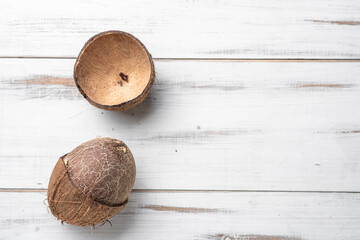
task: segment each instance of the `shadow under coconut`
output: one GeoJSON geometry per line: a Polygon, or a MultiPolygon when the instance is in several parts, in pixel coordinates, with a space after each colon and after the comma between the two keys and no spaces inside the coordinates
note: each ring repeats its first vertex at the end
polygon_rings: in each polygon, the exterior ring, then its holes
{"type": "Polygon", "coordinates": [[[157,102],[159,102],[160,96],[159,97],[160,91],[153,90],[144,101],[135,107],[128,110],[124,112],[118,111],[111,112],[107,111],[103,113],[105,118],[109,121],[108,124],[115,126],[119,124],[125,125],[129,127],[133,127],[134,125],[138,125],[139,123],[144,121],[154,115],[157,110],[157,102]]]}
{"type": "Polygon", "coordinates": [[[113,217],[108,220],[111,222],[100,223],[95,226],[91,226],[83,227],[64,224],[65,231],[71,234],[71,237],[75,237],[73,239],[82,238],[87,235],[87,239],[111,240],[116,239],[120,239],[122,236],[129,235],[134,232],[137,225],[136,223],[136,219],[139,215],[135,213],[138,207],[138,203],[134,200],[132,200],[132,196],[130,195],[128,204],[122,211],[113,217]]]}

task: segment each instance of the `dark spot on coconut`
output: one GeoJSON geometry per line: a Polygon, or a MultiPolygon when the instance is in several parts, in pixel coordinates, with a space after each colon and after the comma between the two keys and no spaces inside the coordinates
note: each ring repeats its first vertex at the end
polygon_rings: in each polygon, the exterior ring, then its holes
{"type": "Polygon", "coordinates": [[[178,152],[178,150],[175,150],[175,152],[178,152]]]}
{"type": "Polygon", "coordinates": [[[123,84],[121,80],[120,79],[117,83],[121,86],[123,86],[123,84]]]}
{"type": "Polygon", "coordinates": [[[125,74],[121,72],[119,75],[121,78],[123,80],[127,82],[128,82],[128,75],[125,75],[125,74]]]}

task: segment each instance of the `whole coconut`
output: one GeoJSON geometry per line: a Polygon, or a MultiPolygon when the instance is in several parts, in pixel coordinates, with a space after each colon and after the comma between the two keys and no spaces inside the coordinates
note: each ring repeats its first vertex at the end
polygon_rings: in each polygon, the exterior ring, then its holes
{"type": "Polygon", "coordinates": [[[60,158],[56,164],[50,179],[48,189],[48,200],[50,209],[55,217],[69,224],[85,226],[94,224],[105,221],[115,215],[124,208],[127,203],[129,195],[135,182],[136,170],[134,159],[130,150],[122,141],[110,138],[98,138],[84,143],[79,146],[69,153],[60,158]]]}

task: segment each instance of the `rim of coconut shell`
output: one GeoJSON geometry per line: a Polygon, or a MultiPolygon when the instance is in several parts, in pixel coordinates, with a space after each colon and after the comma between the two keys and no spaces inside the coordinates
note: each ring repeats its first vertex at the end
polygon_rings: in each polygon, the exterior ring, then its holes
{"type": "Polygon", "coordinates": [[[79,53],[74,66],[73,75],[74,80],[75,84],[82,95],[88,102],[96,107],[107,110],[114,111],[125,111],[139,104],[147,97],[154,82],[155,78],[155,72],[153,60],[151,55],[143,43],[137,38],[131,34],[123,31],[115,30],[110,30],[108,31],[101,32],[91,37],[84,45],[79,53]],[[140,45],[145,52],[148,59],[150,63],[150,75],[146,86],[140,94],[136,97],[130,100],[117,104],[113,105],[109,105],[101,104],[91,99],[84,91],[79,84],[79,82],[76,70],[82,56],[85,51],[93,42],[99,38],[111,34],[122,35],[130,38],[140,45]]]}

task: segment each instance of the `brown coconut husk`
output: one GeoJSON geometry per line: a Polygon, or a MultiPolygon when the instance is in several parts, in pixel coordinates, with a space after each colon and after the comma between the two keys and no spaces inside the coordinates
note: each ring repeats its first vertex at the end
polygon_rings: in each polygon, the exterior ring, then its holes
{"type": "Polygon", "coordinates": [[[84,143],[80,145],[70,152],[59,159],[55,166],[50,179],[48,189],[48,197],[49,207],[54,216],[66,223],[84,226],[93,225],[105,221],[116,214],[125,207],[128,201],[128,197],[134,184],[136,175],[136,168],[133,156],[130,150],[125,143],[119,140],[110,138],[97,138],[84,143]]]}
{"type": "Polygon", "coordinates": [[[109,205],[98,202],[92,199],[80,191],[71,181],[68,175],[68,172],[62,157],[61,157],[56,164],[50,179],[48,190],[48,197],[49,207],[54,216],[60,220],[68,224],[84,226],[94,225],[100,222],[103,222],[115,215],[125,207],[128,201],[129,200],[117,205],[109,205]]]}
{"type": "Polygon", "coordinates": [[[92,105],[106,110],[117,111],[125,111],[141,103],[148,95],[155,79],[154,63],[150,54],[140,40],[128,33],[120,31],[106,31],[98,34],[89,39],[80,52],[76,61],[74,68],[74,80],[80,92],[92,105]]]}

